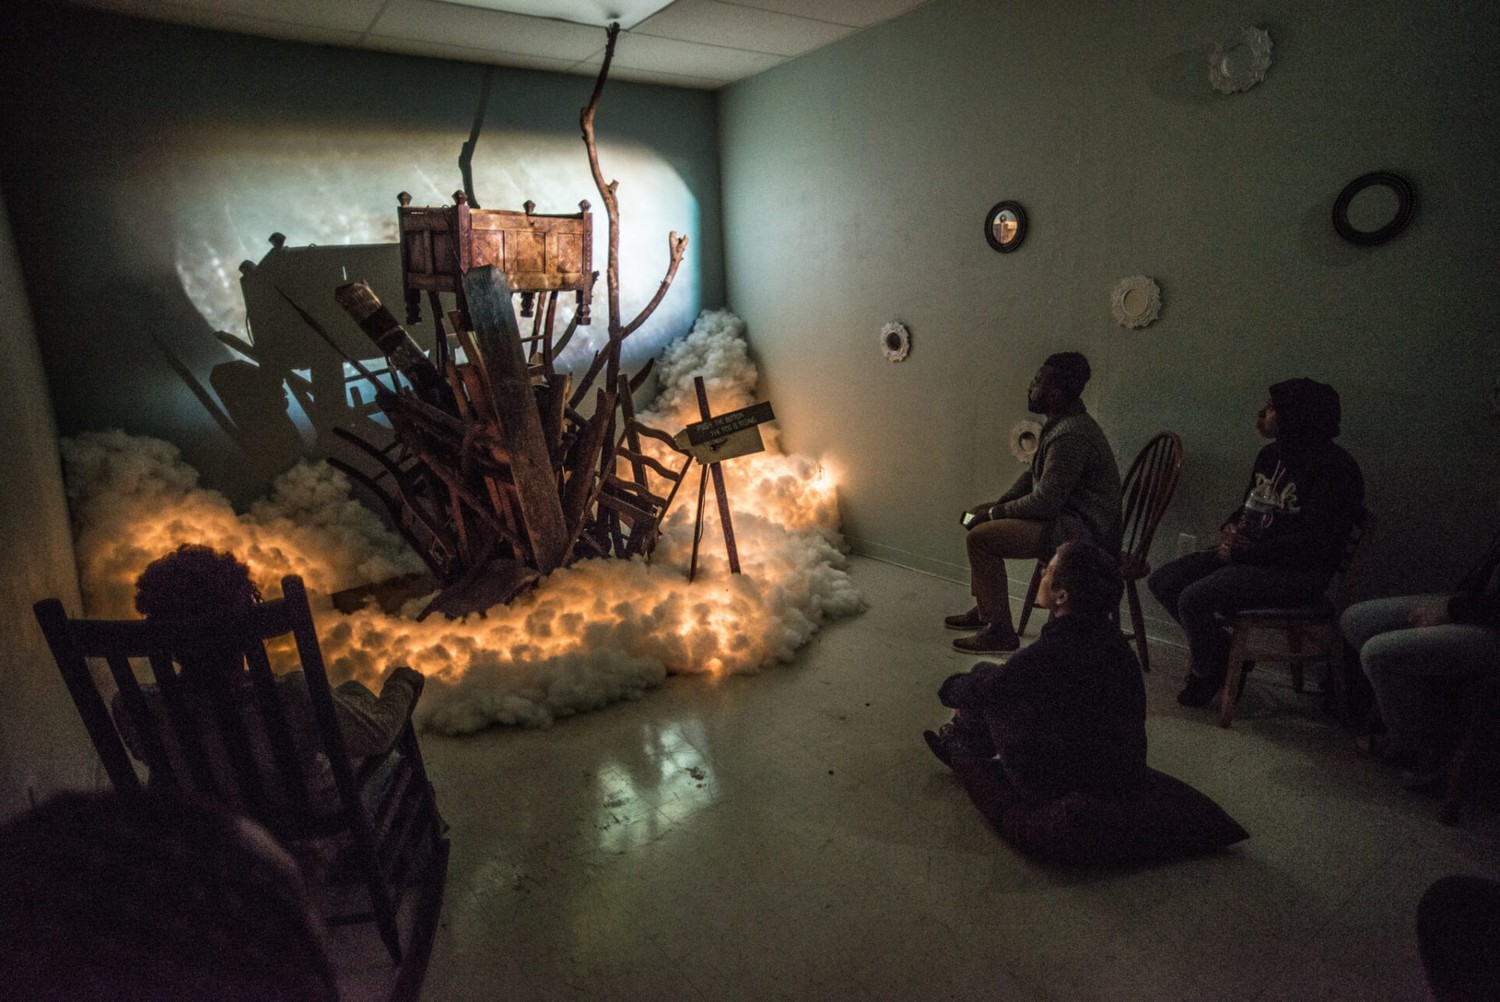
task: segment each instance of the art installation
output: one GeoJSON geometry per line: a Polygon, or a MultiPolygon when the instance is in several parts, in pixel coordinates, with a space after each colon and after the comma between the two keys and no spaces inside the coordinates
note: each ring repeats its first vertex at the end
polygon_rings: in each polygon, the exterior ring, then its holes
{"type": "Polygon", "coordinates": [[[275,480],[272,495],[238,514],[224,496],[202,488],[173,445],[116,431],[83,434],[62,443],[85,604],[92,616],[133,618],[134,580],[150,561],[187,542],[230,551],[249,566],[261,593],[274,598],[284,574],[305,581],[330,677],[376,684],[392,665],[407,664],[428,678],[417,724],[449,733],[468,733],[496,723],[547,726],[556,718],[640,695],[672,673],[733,674],[789,660],[825,618],[856,614],[865,607],[845,572],[833,477],[815,461],[779,454],[769,402],[757,402],[742,321],[728,312],[704,311],[690,332],[632,376],[622,370],[621,344],[662,303],[687,239],[669,235],[669,266],[656,294],[634,319],[619,313],[617,184],[604,181],[593,140],[593,122],[618,33],[611,27],[603,68],[581,120],[589,161],[609,222],[607,318],[588,316],[593,281],[589,205],[567,217],[474,208],[472,193],[458,192],[451,207],[398,206],[408,325],[419,316],[424,296],[439,332],[430,358],[365,282],[341,285],[334,297],[383,354],[389,371],[374,371],[339,347],[308,311],[297,308],[314,344],[320,336],[360,375],[355,385],[390,424],[389,442],[372,419],[338,432],[366,461],[301,461],[275,480]],[[608,338],[577,379],[553,363],[578,326],[603,319],[608,338]],[[699,507],[672,503],[694,462],[700,466],[699,507]],[[351,482],[381,500],[394,531],[350,495],[351,482]],[[574,318],[554,337],[559,294],[579,296],[574,318]],[[658,397],[638,413],[632,400],[654,367],[658,397]],[[710,529],[724,533],[726,549],[698,545],[710,529]],[[720,504],[703,505],[709,472],[720,504]]]}
{"type": "MultiPolygon", "coordinates": [[[[416,619],[432,595],[419,593],[387,611],[372,596],[352,612],[340,613],[332,598],[423,572],[423,561],[370,510],[350,497],[348,479],[324,462],[303,461],[278,479],[271,495],[238,514],[223,495],[198,487],[198,475],[169,443],[114,431],[90,433],[63,441],[63,457],[86,607],[92,616],[133,618],[134,579],[151,560],[188,541],[231,551],[248,565],[264,595],[276,596],[282,575],[297,573],[307,584],[330,677],[376,683],[392,664],[407,664],[428,676],[417,718],[419,725],[449,733],[468,733],[496,723],[548,727],[555,719],[639,696],[672,674],[743,675],[790,659],[826,619],[858,614],[865,606],[846,571],[832,474],[814,460],[781,454],[770,429],[764,451],[723,464],[745,571],[731,576],[724,551],[704,546],[698,581],[688,581],[695,522],[691,506],[679,505],[665,518],[652,560],[590,559],[557,569],[510,603],[452,620],[442,614],[416,619]]],[[[656,363],[660,393],[638,417],[658,426],[681,427],[698,413],[694,381],[703,378],[715,411],[727,412],[750,405],[758,374],[748,358],[743,322],[729,312],[704,312],[689,335],[668,346],[656,363]]]]}
{"type": "MultiPolygon", "coordinates": [[[[669,265],[653,299],[629,322],[620,315],[618,183],[604,180],[594,136],[594,122],[617,42],[618,25],[609,28],[604,60],[581,121],[586,154],[608,218],[607,340],[577,383],[554,362],[579,325],[591,323],[588,303],[593,290],[591,214],[586,200],[577,215],[540,215],[529,201],[522,212],[470,208],[468,193],[456,191],[452,207],[414,207],[404,191],[397,200],[407,324],[420,322],[424,291],[436,330],[432,358],[428,357],[365,282],[339,286],[334,297],[384,355],[390,375],[385,381],[350,356],[391,429],[393,441],[382,445],[343,427],[335,432],[367,457],[365,468],[335,458],[332,463],[376,497],[442,589],[426,610],[458,615],[509,601],[558,568],[587,557],[650,555],[692,457],[668,432],[637,420],[631,400],[651,368],[629,377],[622,370],[622,342],[648,319],[666,295],[681,262],[687,237],[668,236],[669,265]],[[555,336],[558,296],[567,290],[577,294],[577,309],[562,336],[555,336]],[[522,333],[512,299],[521,296],[520,316],[533,318],[529,334],[522,333]],[[454,308],[445,310],[440,294],[451,294],[454,308]]],[[[716,469],[715,484],[732,565],[736,561],[727,503],[716,469]]],[[[311,315],[298,308],[308,326],[332,347],[336,343],[311,315]]]]}

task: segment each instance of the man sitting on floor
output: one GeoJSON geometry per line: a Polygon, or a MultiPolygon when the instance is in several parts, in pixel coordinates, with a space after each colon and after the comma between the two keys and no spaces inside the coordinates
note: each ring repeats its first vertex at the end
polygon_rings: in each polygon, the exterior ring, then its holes
{"type": "Polygon", "coordinates": [[[1086,359],[1081,353],[1065,352],[1047,357],[1028,388],[1028,410],[1046,416],[1032,464],[998,500],[973,507],[964,516],[975,608],[944,620],[948,628],[979,631],[975,636],[954,640],[954,648],[969,654],[995,654],[1018,650],[1019,640],[1011,615],[1005,560],[1010,557],[1035,559],[1047,556],[1066,540],[1085,539],[1117,555],[1121,538],[1121,481],[1115,457],[1101,428],[1086,411],[1080,395],[1092,372],[1086,359]]]}
{"type": "Polygon", "coordinates": [[[1110,613],[1118,609],[1123,587],[1116,554],[1083,541],[1064,542],[1048,564],[1038,588],[1037,604],[1052,613],[1036,641],[1003,664],[981,663],[969,672],[950,676],[939,689],[940,702],[956,711],[953,721],[938,732],[923,732],[937,758],[951,765],[954,757],[998,757],[1017,800],[1041,803],[1076,791],[1115,797],[1129,793],[1142,781],[1146,769],[1145,694],[1138,662],[1110,613]]]}
{"type": "Polygon", "coordinates": [[[1255,425],[1260,435],[1273,441],[1258,452],[1242,503],[1224,523],[1216,549],[1187,554],[1157,569],[1148,579],[1149,590],[1184,629],[1189,644],[1190,672],[1177,699],[1184,706],[1203,707],[1215,696],[1226,674],[1230,641],[1221,618],[1245,609],[1304,605],[1316,600],[1328,583],[1364,501],[1363,477],[1354,458],[1333,441],[1340,429],[1341,407],[1335,388],[1304,377],[1273,384],[1255,425]]]}

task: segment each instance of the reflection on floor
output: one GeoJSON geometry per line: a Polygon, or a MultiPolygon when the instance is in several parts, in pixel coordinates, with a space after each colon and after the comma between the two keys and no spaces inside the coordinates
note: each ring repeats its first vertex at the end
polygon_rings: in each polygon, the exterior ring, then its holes
{"type": "Polygon", "coordinates": [[[1416,900],[1432,879],[1453,872],[1497,874],[1500,823],[1483,814],[1454,829],[1438,824],[1434,800],[1402,791],[1395,774],[1354,755],[1348,736],[1320,718],[1315,699],[1272,684],[1273,668],[1252,679],[1232,731],[1218,729],[1210,712],[1180,709],[1173,700],[1182,672],[1182,652],[1156,644],[1149,676],[1151,763],[1214,796],[1253,836],[1226,853],[1169,866],[1099,871],[1053,869],[1022,858],[994,835],[920,739],[920,731],[947,718],[933,695],[942,678],[973,663],[952,650],[941,619],[969,602],[965,587],[861,558],[852,571],[871,611],[827,627],[791,665],[721,681],[680,677],[637,702],[568,720],[547,731],[497,730],[466,738],[423,737],[428,764],[452,832],[452,861],[444,916],[422,997],[428,1000],[935,998],[1142,999],[1424,998],[1412,926],[1416,900]]]}

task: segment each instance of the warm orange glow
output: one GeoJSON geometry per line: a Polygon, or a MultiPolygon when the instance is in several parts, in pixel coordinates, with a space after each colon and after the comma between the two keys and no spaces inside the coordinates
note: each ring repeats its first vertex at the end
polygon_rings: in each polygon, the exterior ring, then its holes
{"type": "MultiPolygon", "coordinates": [[[[336,681],[351,677],[373,685],[395,664],[409,664],[440,685],[468,682],[500,692],[518,687],[525,694],[511,722],[526,722],[531,705],[539,702],[582,709],[638,695],[670,673],[741,674],[790,657],[814,627],[803,612],[837,554],[818,528],[835,537],[836,495],[832,478],[805,459],[762,453],[724,463],[743,573],[731,576],[710,483],[695,583],[687,583],[699,473],[694,467],[679,492],[652,561],[589,560],[555,572],[539,588],[510,604],[456,622],[437,615],[415,622],[420,600],[399,617],[370,608],[345,616],[331,608],[330,592],[413,568],[399,563],[403,553],[373,556],[353,546],[360,532],[267,513],[238,516],[221,496],[208,491],[153,492],[126,504],[130,534],[80,540],[80,557],[92,615],[132,617],[134,579],[149,561],[189,541],[232,551],[248,564],[263,595],[278,595],[283,574],[301,574],[312,594],[327,667],[336,681]],[[556,687],[592,685],[596,691],[558,692],[556,687]],[[603,663],[596,673],[583,663],[603,663]]],[[[441,729],[465,731],[508,716],[503,696],[500,703],[477,710],[467,700],[432,710],[441,729]]],[[[338,479],[325,469],[296,475],[316,490],[338,479]]]]}
{"type": "MultiPolygon", "coordinates": [[[[710,484],[694,583],[688,583],[700,468],[689,469],[650,560],[589,559],[557,571],[512,603],[455,622],[438,615],[415,621],[425,597],[392,616],[372,606],[347,616],[335,611],[328,595],[422,568],[416,556],[349,495],[344,478],[322,463],[303,464],[279,479],[274,496],[237,515],[222,495],[195,487],[196,475],[167,443],[112,432],[82,436],[63,445],[78,533],[80,568],[89,615],[133,617],[133,582],[149,561],[188,541],[229,550],[247,563],[264,596],[278,595],[284,574],[302,575],[312,598],[325,660],[335,682],[352,677],[375,687],[392,665],[408,664],[430,678],[418,717],[437,729],[461,734],[498,722],[543,725],[557,717],[638,696],[673,673],[734,675],[790,659],[826,616],[850,615],[864,606],[842,568],[835,477],[813,460],[776,453],[774,427],[767,426],[767,450],[723,463],[742,574],[730,575],[718,510],[710,484]]],[[[670,388],[642,420],[672,434],[699,417],[695,397],[670,388]]],[[[735,410],[748,404],[754,370],[742,363],[738,378],[709,380],[712,414],[735,410]]],[[[709,345],[721,357],[744,343],[721,335],[709,345]]],[[[663,445],[663,462],[679,465],[663,445]]]]}

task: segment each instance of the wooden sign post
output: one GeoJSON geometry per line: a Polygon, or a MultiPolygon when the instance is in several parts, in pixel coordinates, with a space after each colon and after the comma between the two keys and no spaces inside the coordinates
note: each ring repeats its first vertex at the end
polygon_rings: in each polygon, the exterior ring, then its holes
{"type": "Polygon", "coordinates": [[[719,416],[711,416],[703,377],[696,377],[694,382],[702,420],[687,427],[678,438],[701,464],[700,487],[689,575],[690,583],[695,576],[708,476],[712,474],[731,572],[738,574],[740,569],[729,504],[720,464],[723,460],[762,451],[764,447],[757,425],[775,419],[770,402],[763,402],[719,416]]]}

